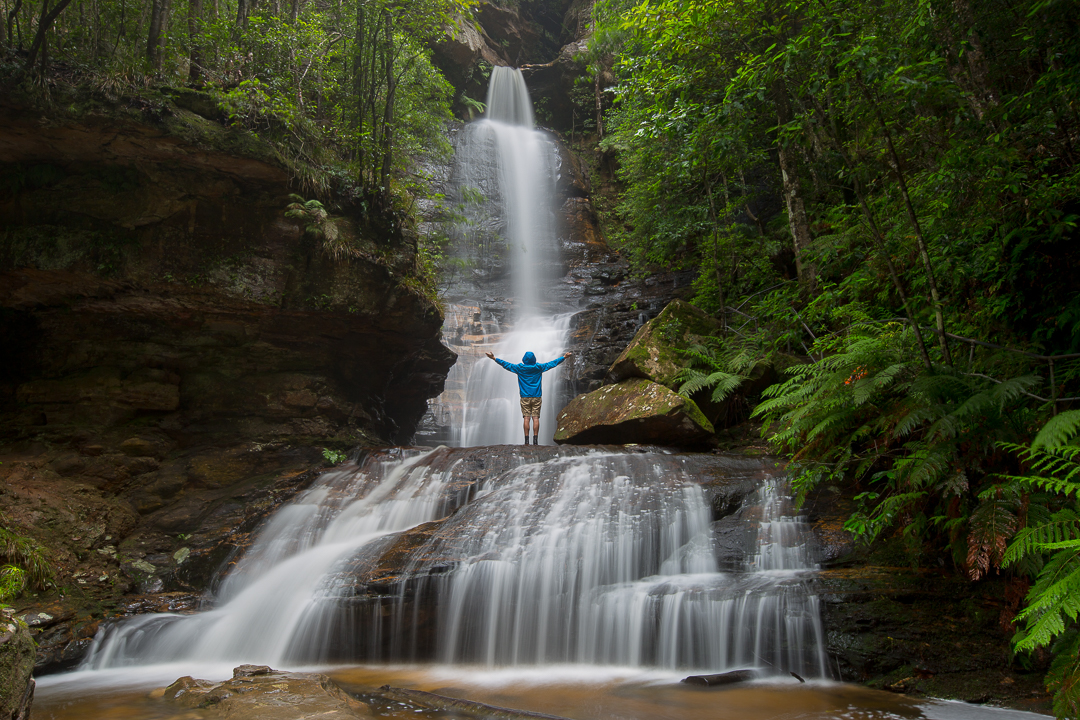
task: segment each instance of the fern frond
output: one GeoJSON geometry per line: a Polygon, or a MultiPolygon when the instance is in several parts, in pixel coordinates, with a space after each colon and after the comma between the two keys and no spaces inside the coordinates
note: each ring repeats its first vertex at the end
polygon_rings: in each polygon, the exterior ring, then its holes
{"type": "Polygon", "coordinates": [[[1016,532],[1019,522],[1015,514],[1016,504],[1012,499],[994,498],[980,503],[972,513],[969,523],[967,564],[969,576],[974,580],[978,580],[992,569],[1000,566],[1009,540],[1016,532]]]}
{"type": "Polygon", "coordinates": [[[1046,678],[1046,688],[1054,694],[1053,711],[1056,718],[1073,718],[1080,717],[1080,633],[1075,633],[1067,642],[1062,642],[1060,647],[1055,647],[1055,656],[1046,678]]]}
{"type": "Polygon", "coordinates": [[[687,398],[707,386],[707,375],[699,370],[692,368],[685,368],[675,377],[676,381],[681,383],[677,393],[687,398]]]}
{"type": "Polygon", "coordinates": [[[1068,445],[1080,432],[1080,410],[1069,410],[1051,418],[1042,428],[1032,443],[1031,448],[1047,448],[1068,445]]]}
{"type": "Polygon", "coordinates": [[[713,386],[713,390],[711,398],[712,402],[717,403],[723,402],[728,397],[747,379],[743,376],[721,372],[716,372],[709,376],[708,383],[713,386]]]}
{"type": "Polygon", "coordinates": [[[1080,611],[1080,552],[1062,553],[1058,552],[1047,565],[1036,584],[1029,590],[1027,607],[1018,614],[1016,620],[1025,622],[1025,635],[1016,645],[1017,650],[1026,651],[1051,644],[1054,638],[1064,632],[1066,620],[1074,621],[1080,611]]]}
{"type": "Polygon", "coordinates": [[[0,527],[0,563],[10,569],[7,581],[13,582],[17,571],[21,572],[21,577],[25,584],[44,591],[52,582],[54,575],[52,565],[45,551],[31,539],[18,535],[4,527],[0,527]]]}
{"type": "Polygon", "coordinates": [[[1070,509],[1065,509],[1054,514],[1050,520],[1035,524],[1031,524],[1017,533],[1002,558],[1001,566],[1006,567],[1033,553],[1041,552],[1041,547],[1051,544],[1080,539],[1080,516],[1070,509]]]}

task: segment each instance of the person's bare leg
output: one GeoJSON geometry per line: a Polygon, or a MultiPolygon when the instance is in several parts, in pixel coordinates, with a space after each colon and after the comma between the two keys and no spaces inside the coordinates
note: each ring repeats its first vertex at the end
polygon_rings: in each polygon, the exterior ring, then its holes
{"type": "Polygon", "coordinates": [[[539,425],[540,416],[533,416],[533,444],[536,445],[538,444],[539,425]]]}
{"type": "Polygon", "coordinates": [[[525,415],[523,418],[523,427],[525,442],[524,444],[529,444],[530,416],[525,415]]]}

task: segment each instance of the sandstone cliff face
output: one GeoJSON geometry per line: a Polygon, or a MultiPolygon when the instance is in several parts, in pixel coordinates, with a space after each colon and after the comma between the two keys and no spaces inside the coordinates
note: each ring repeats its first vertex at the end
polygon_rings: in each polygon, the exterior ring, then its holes
{"type": "Polygon", "coordinates": [[[290,193],[289,176],[271,148],[243,130],[229,129],[175,106],[161,123],[139,123],[128,117],[89,117],[41,125],[36,113],[0,107],[0,157],[8,180],[0,190],[0,220],[6,228],[0,246],[0,304],[6,344],[3,360],[5,410],[18,413],[16,424],[59,428],[85,422],[107,427],[149,414],[180,443],[228,417],[228,431],[239,437],[267,439],[284,436],[340,437],[407,438],[428,397],[436,393],[452,357],[437,341],[440,311],[401,282],[413,258],[400,238],[361,241],[359,256],[337,261],[283,214],[290,193]]]}
{"type": "MultiPolygon", "coordinates": [[[[20,609],[41,645],[38,668],[61,668],[77,661],[103,617],[130,611],[128,592],[201,591],[212,581],[217,566],[242,547],[257,521],[310,481],[323,447],[342,449],[408,440],[430,397],[437,395],[454,356],[438,340],[441,312],[406,281],[414,259],[409,242],[378,230],[372,218],[341,217],[337,228],[355,239],[350,257],[336,258],[298,224],[283,217],[292,187],[285,163],[272,147],[246,131],[225,127],[188,92],[185,103],[206,116],[167,102],[148,111],[123,105],[45,122],[41,112],[0,101],[0,468],[0,499],[6,525],[45,544],[57,567],[57,590],[25,598],[20,609]]],[[[193,608],[192,600],[177,597],[156,602],[193,608]]]]}

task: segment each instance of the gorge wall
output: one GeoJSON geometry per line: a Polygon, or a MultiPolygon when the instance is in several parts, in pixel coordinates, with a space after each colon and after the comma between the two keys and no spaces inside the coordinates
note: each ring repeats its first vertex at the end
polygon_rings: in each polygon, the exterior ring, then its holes
{"type": "MultiPolygon", "coordinates": [[[[178,90],[155,101],[78,97],[63,111],[0,101],[0,408],[0,498],[4,525],[43,544],[55,564],[57,590],[23,597],[32,611],[26,618],[42,647],[38,669],[59,668],[77,659],[102,618],[131,611],[125,593],[203,590],[217,566],[245,541],[247,531],[311,478],[323,448],[347,449],[409,440],[428,399],[438,393],[455,356],[438,341],[442,312],[409,282],[414,246],[361,215],[336,218],[337,230],[350,238],[350,252],[338,257],[284,212],[295,189],[286,163],[274,148],[246,130],[227,127],[203,95],[178,90]]],[[[157,603],[191,605],[193,597],[156,598],[157,603]]]]}

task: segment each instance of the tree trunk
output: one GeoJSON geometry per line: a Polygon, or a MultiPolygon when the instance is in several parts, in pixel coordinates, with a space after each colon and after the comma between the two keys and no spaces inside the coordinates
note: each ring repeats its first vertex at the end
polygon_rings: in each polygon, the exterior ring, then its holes
{"type": "MultiPolygon", "coordinates": [[[[789,228],[793,238],[797,272],[800,283],[806,292],[811,293],[816,285],[816,268],[804,257],[811,242],[808,218],[806,212],[804,194],[801,187],[795,149],[784,145],[782,139],[778,139],[778,148],[779,162],[782,175],[782,189],[788,215],[789,228]]],[[[781,81],[774,85],[773,92],[779,125],[785,125],[792,120],[792,112],[785,87],[781,81]]]]}
{"type": "Polygon", "coordinates": [[[201,34],[202,0],[189,0],[188,9],[189,63],[189,81],[192,85],[201,86],[203,78],[201,34]]]}
{"type": "MultiPolygon", "coordinates": [[[[855,164],[846,152],[839,139],[840,132],[834,121],[830,123],[832,134],[822,131],[828,144],[840,157],[853,179],[853,191],[859,203],[863,215],[870,229],[873,242],[879,254],[885,262],[892,282],[901,300],[905,312],[913,328],[921,360],[927,369],[931,369],[932,365],[923,336],[903,283],[888,251],[884,237],[866,200],[857,176],[855,164]]],[[[815,102],[817,110],[824,118],[828,116],[823,107],[815,102]]]]}
{"type": "MultiPolygon", "coordinates": [[[[708,200],[710,217],[713,227],[713,245],[712,249],[714,272],[717,284],[717,289],[720,311],[721,328],[725,330],[727,326],[726,317],[726,311],[722,277],[719,264],[718,251],[718,246],[720,242],[720,226],[715,206],[714,197],[712,191],[712,182],[706,167],[703,177],[708,200]]],[[[725,196],[728,194],[725,189],[725,196]]]]}
{"type": "Polygon", "coordinates": [[[390,181],[394,136],[394,107],[397,84],[394,74],[392,26],[389,13],[386,17],[387,55],[384,61],[385,66],[387,90],[383,121],[382,163],[380,174],[380,182],[382,190],[383,208],[389,208],[391,195],[390,181]]]}
{"type": "Polygon", "coordinates": [[[35,63],[39,52],[41,53],[43,70],[47,59],[47,33],[61,12],[70,4],[71,0],[61,0],[52,10],[48,10],[48,0],[43,0],[42,11],[34,41],[30,47],[25,65],[26,70],[31,69],[35,63]]]}
{"type": "MultiPolygon", "coordinates": [[[[14,41],[15,36],[14,24],[22,5],[22,0],[15,0],[14,5],[5,18],[7,37],[14,41]]],[[[21,45],[21,31],[20,33],[20,47],[21,45]]]]}
{"type": "Polygon", "coordinates": [[[981,120],[986,110],[999,104],[997,93],[991,84],[989,67],[981,41],[975,25],[975,18],[968,0],[953,0],[953,6],[962,27],[966,29],[968,46],[963,55],[966,61],[968,74],[971,79],[973,89],[978,98],[974,105],[977,116],[981,120]]]}
{"type": "MultiPolygon", "coordinates": [[[[356,27],[353,54],[352,70],[356,108],[352,126],[354,139],[354,146],[351,153],[362,169],[363,163],[363,142],[361,136],[364,126],[365,90],[365,71],[363,59],[365,36],[365,14],[363,2],[357,2],[356,9],[356,27]]],[[[361,184],[363,184],[363,171],[361,170],[361,184]]]]}
{"type": "Polygon", "coordinates": [[[157,70],[161,69],[164,39],[164,35],[166,30],[168,10],[168,0],[153,0],[148,35],[146,55],[151,67],[157,70]]]}
{"type": "Polygon", "coordinates": [[[889,254],[883,236],[856,181],[855,190],[861,209],[871,231],[871,235],[878,252],[885,261],[893,284],[901,299],[905,311],[913,328],[921,359],[928,370],[933,367],[919,326],[916,318],[913,314],[908,297],[902,282],[889,254]]]}
{"type": "Polygon", "coordinates": [[[894,145],[891,133],[881,113],[880,108],[871,95],[868,89],[860,78],[859,83],[865,96],[870,103],[883,132],[905,208],[914,230],[918,251],[924,267],[934,309],[937,333],[945,364],[952,366],[952,360],[944,324],[942,304],[925,238],[912,204],[898,154],[894,145]]]}
{"type": "Polygon", "coordinates": [[[255,4],[255,0],[238,0],[237,9],[236,26],[239,28],[246,28],[249,15],[255,4]]]}

